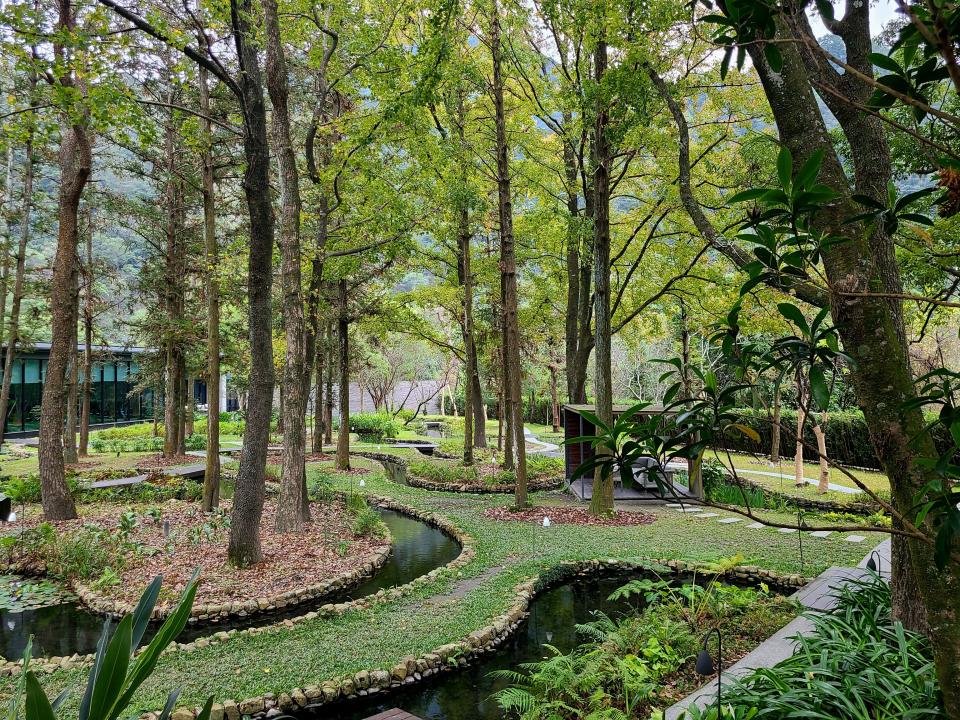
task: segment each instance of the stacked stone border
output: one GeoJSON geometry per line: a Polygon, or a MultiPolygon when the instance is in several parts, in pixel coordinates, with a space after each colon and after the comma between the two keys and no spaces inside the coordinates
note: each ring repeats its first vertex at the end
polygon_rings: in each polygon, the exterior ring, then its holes
{"type": "MultiPolygon", "coordinates": [[[[663,575],[681,576],[693,573],[739,583],[766,584],[778,591],[793,591],[809,581],[800,575],[782,575],[755,567],[739,567],[719,573],[709,567],[683,561],[650,559],[638,561],[604,559],[600,560],[564,562],[515,586],[516,595],[509,609],[485,626],[472,632],[463,640],[443,645],[418,657],[406,656],[390,668],[371,669],[276,694],[272,693],[240,700],[226,700],[213,706],[211,720],[236,720],[274,716],[306,709],[317,710],[326,705],[349,702],[358,698],[388,693],[438,674],[464,667],[480,657],[493,652],[511,637],[527,618],[529,606],[536,596],[562,582],[575,578],[588,579],[618,573],[647,571],[663,575]]],[[[173,715],[173,720],[192,720],[201,709],[180,707],[173,715]]],[[[159,711],[144,714],[144,720],[158,720],[159,711]]]]}
{"type": "MultiPolygon", "coordinates": [[[[409,471],[409,461],[398,456],[372,452],[359,452],[353,454],[380,462],[384,467],[389,479],[393,482],[422,490],[474,494],[513,494],[516,487],[512,484],[489,484],[481,482],[471,483],[439,483],[417,476],[409,471]]],[[[528,492],[556,490],[563,486],[564,478],[560,476],[546,480],[528,482],[528,492]]]]}
{"type": "MultiPolygon", "coordinates": [[[[172,643],[163,653],[187,652],[228,641],[236,636],[260,634],[270,632],[280,627],[290,627],[319,618],[339,616],[353,610],[368,608],[377,603],[395,600],[408,594],[418,587],[432,582],[443,574],[457,571],[472,560],[476,554],[475,541],[471,536],[446,518],[384,497],[368,495],[367,500],[373,506],[399,512],[427,523],[441,530],[454,538],[462,548],[460,554],[450,562],[412,580],[405,584],[353,600],[339,603],[327,603],[305,614],[280,621],[241,629],[222,630],[186,643],[172,643]]],[[[55,656],[32,658],[30,668],[36,671],[53,672],[59,669],[69,669],[93,665],[94,654],[80,655],[76,654],[71,656],[55,656]]],[[[0,665],[0,677],[20,674],[24,662],[20,660],[4,660],[0,665]]]]}

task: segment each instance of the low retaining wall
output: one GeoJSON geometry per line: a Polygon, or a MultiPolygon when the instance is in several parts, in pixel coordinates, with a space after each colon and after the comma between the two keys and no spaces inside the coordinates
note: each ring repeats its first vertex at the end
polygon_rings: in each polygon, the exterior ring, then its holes
{"type": "MultiPolygon", "coordinates": [[[[762,582],[776,589],[787,591],[803,586],[808,580],[799,575],[781,575],[754,567],[740,567],[721,573],[712,573],[704,567],[682,561],[653,559],[641,562],[608,559],[579,562],[564,562],[535,578],[528,579],[515,587],[516,596],[506,612],[496,617],[487,625],[470,633],[465,639],[443,645],[418,657],[405,656],[389,668],[370,669],[275,694],[271,693],[241,700],[228,700],[215,705],[211,720],[269,717],[284,712],[294,712],[308,708],[315,710],[324,705],[349,702],[353,699],[392,691],[440,673],[463,667],[485,654],[494,652],[524,623],[530,604],[537,595],[549,588],[578,576],[586,579],[616,573],[666,568],[670,575],[685,575],[693,572],[738,582],[758,584],[762,582]]],[[[174,720],[190,720],[199,713],[200,708],[180,708],[174,715],[174,720]]],[[[160,713],[154,712],[143,716],[148,720],[156,720],[160,713]]]]}

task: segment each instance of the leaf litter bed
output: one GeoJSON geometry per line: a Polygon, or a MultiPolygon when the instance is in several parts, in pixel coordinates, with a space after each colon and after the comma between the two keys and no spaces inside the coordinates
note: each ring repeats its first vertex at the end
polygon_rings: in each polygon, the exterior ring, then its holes
{"type": "Polygon", "coordinates": [[[582,508],[549,506],[534,507],[517,510],[505,506],[486,509],[481,515],[496,520],[543,523],[545,516],[553,524],[587,525],[613,527],[647,525],[656,521],[656,516],[640,512],[616,512],[608,516],[594,516],[587,510],[582,508]]]}
{"type": "Polygon", "coordinates": [[[218,512],[203,515],[196,504],[173,500],[148,509],[142,506],[126,514],[136,518],[123,539],[117,540],[121,520],[115,507],[84,514],[79,520],[50,523],[58,534],[83,529],[101,531],[104,544],[118,543],[122,553],[122,567],[115,569],[112,579],[94,583],[99,594],[122,603],[136,603],[144,587],[160,573],[165,578],[158,608],[169,608],[177,599],[196,569],[200,569],[200,582],[195,602],[199,604],[222,604],[278,595],[292,588],[304,587],[346,573],[369,559],[373,552],[389,545],[385,538],[354,535],[351,528],[353,516],[341,501],[310,503],[311,519],[302,533],[279,533],[274,530],[276,503],[269,500],[265,503],[260,531],[262,561],[240,570],[229,564],[227,557],[230,503],[225,501],[218,512]]]}

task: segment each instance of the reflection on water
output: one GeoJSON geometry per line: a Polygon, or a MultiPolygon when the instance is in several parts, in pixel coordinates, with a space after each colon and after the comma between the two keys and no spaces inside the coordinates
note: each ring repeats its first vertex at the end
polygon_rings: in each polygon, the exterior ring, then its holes
{"type": "MultiPolygon", "coordinates": [[[[0,611],[0,655],[9,659],[20,659],[30,634],[34,635],[33,656],[67,656],[94,652],[105,619],[71,603],[20,612],[0,611]]],[[[394,511],[382,510],[381,515],[393,535],[393,552],[388,560],[375,576],[350,592],[322,602],[340,602],[365,596],[405,583],[453,560],[461,552],[458,543],[442,531],[422,521],[408,517],[394,511]]],[[[183,643],[222,630],[260,625],[303,614],[309,610],[309,604],[280,612],[211,625],[189,625],[177,639],[183,643]]],[[[149,628],[144,641],[148,641],[159,625],[149,628]]]]}
{"type": "Polygon", "coordinates": [[[560,586],[537,597],[532,604],[528,621],[511,639],[492,654],[463,670],[443,673],[402,691],[391,693],[375,702],[370,701],[351,703],[333,711],[329,708],[319,709],[314,717],[330,720],[360,720],[381,711],[396,707],[407,711],[424,720],[501,720],[504,715],[490,695],[507,686],[507,682],[489,677],[491,671],[510,668],[515,670],[519,664],[540,659],[549,654],[545,644],[553,645],[563,652],[571,650],[584,639],[577,636],[575,625],[592,619],[591,611],[600,610],[610,613],[626,610],[629,606],[626,602],[611,603],[606,597],[625,582],[623,577],[560,586]]]}

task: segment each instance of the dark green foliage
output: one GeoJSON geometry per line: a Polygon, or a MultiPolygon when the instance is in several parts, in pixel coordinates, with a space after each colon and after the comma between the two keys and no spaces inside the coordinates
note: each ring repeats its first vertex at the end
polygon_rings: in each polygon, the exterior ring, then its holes
{"type": "MultiPolygon", "coordinates": [[[[752,708],[757,718],[846,718],[850,720],[895,720],[946,717],[940,702],[930,647],[924,636],[905,630],[900,623],[891,621],[890,591],[886,583],[876,577],[846,586],[841,591],[838,607],[829,614],[810,614],[816,628],[813,634],[800,637],[796,654],[774,667],[757,670],[740,681],[725,693],[723,718],[747,718],[752,708]]],[[[718,717],[715,706],[708,711],[691,710],[687,715],[688,720],[705,720],[718,717]]]]}
{"type": "Polygon", "coordinates": [[[615,592],[611,599],[641,601],[641,607],[618,619],[597,612],[593,621],[576,627],[589,641],[568,654],[548,645],[546,659],[522,665],[519,671],[505,670],[495,674],[512,684],[494,696],[503,710],[524,720],[564,720],[575,717],[602,720],[648,717],[652,709],[662,702],[656,695],[667,684],[691,682],[690,673],[679,672],[695,657],[704,628],[721,626],[725,633],[738,636],[735,645],[752,644],[781,625],[794,613],[789,601],[760,591],[712,583],[674,586],[655,579],[634,580],[615,592]]]}
{"type": "MultiPolygon", "coordinates": [[[[879,465],[863,415],[859,410],[831,412],[827,423],[822,427],[826,434],[826,443],[830,460],[843,465],[876,469],[879,465]]],[[[744,436],[727,437],[726,446],[731,450],[769,456],[771,449],[771,421],[766,411],[749,408],[736,408],[741,424],[748,426],[760,436],[759,444],[744,436]]],[[[781,451],[790,456],[793,450],[793,433],[796,427],[796,410],[782,409],[781,414],[781,427],[785,430],[781,435],[781,451]]],[[[938,448],[946,452],[952,445],[949,433],[945,428],[935,425],[931,430],[938,448]]],[[[816,440],[810,422],[805,429],[804,439],[809,447],[816,447],[816,440]]]]}
{"type": "Polygon", "coordinates": [[[349,494],[346,500],[347,512],[354,517],[351,523],[351,530],[354,535],[377,538],[384,538],[386,529],[380,515],[368,505],[365,496],[358,494],[349,494]]]}
{"type": "Polygon", "coordinates": [[[401,424],[392,415],[385,413],[358,413],[350,416],[350,430],[358,434],[361,441],[366,442],[379,442],[389,437],[394,437],[400,432],[401,424]]]}

